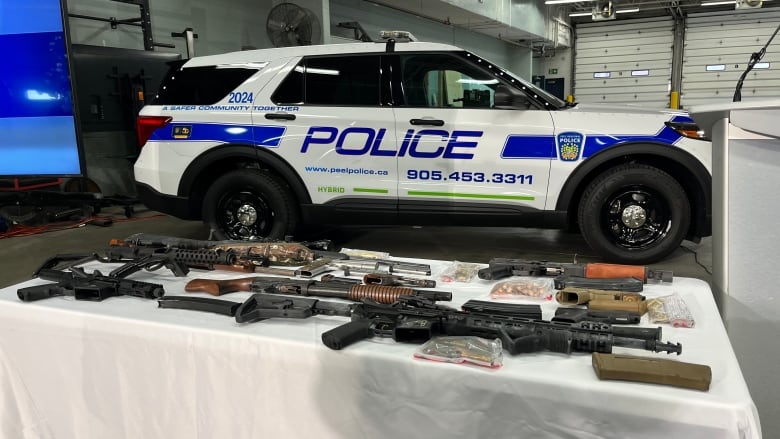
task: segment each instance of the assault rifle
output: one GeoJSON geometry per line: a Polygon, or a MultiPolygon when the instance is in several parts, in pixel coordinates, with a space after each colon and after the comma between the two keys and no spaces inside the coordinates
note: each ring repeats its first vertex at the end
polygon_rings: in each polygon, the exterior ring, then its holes
{"type": "Polygon", "coordinates": [[[568,354],[574,351],[610,353],[614,347],[621,347],[680,354],[682,350],[682,345],[661,342],[661,328],[642,328],[620,327],[597,322],[585,321],[574,323],[554,322],[502,315],[458,311],[432,303],[424,298],[412,296],[403,296],[390,306],[365,300],[352,309],[352,321],[322,334],[323,343],[331,349],[339,350],[358,341],[376,336],[392,337],[395,341],[417,343],[424,342],[435,336],[477,336],[490,339],[499,338],[504,348],[512,355],[546,350],[568,354]]]}
{"type": "Polygon", "coordinates": [[[39,269],[60,269],[67,268],[95,260],[106,263],[122,263],[123,265],[109,273],[109,277],[124,278],[140,270],[154,271],[163,267],[170,269],[174,275],[179,277],[187,275],[190,268],[212,270],[217,269],[248,272],[264,272],[268,274],[294,275],[301,271],[329,263],[336,258],[348,258],[345,254],[310,248],[303,244],[315,245],[320,247],[330,245],[329,241],[318,241],[311,243],[304,243],[273,241],[206,241],[177,238],[157,235],[135,234],[124,240],[111,240],[108,247],[102,253],[82,254],[60,254],[49,258],[39,269]],[[297,270],[288,270],[265,266],[270,263],[285,265],[306,265],[297,270]]]}
{"type": "Polygon", "coordinates": [[[18,298],[23,301],[34,301],[57,296],[73,296],[76,300],[95,301],[101,301],[109,297],[122,296],[132,296],[150,299],[158,298],[164,295],[164,290],[162,286],[157,284],[105,276],[97,270],[90,274],[78,267],[73,267],[68,271],[64,271],[45,268],[38,270],[36,274],[38,278],[56,282],[46,284],[22,288],[17,291],[18,298]]]}
{"type": "Polygon", "coordinates": [[[450,301],[453,293],[449,292],[430,290],[419,290],[406,287],[399,287],[380,285],[363,285],[340,281],[330,281],[326,282],[307,279],[292,279],[258,276],[226,280],[194,279],[185,284],[185,292],[203,292],[216,296],[232,292],[243,291],[260,292],[298,296],[311,296],[330,297],[358,301],[367,299],[386,304],[394,303],[400,296],[417,295],[433,301],[450,301]]]}
{"type": "Polygon", "coordinates": [[[207,311],[233,316],[238,323],[249,323],[271,318],[305,318],[315,315],[351,316],[351,321],[322,334],[322,341],[329,348],[339,350],[361,340],[376,336],[390,337],[399,342],[421,343],[439,335],[475,336],[501,339],[503,347],[513,355],[548,350],[567,354],[574,351],[610,353],[614,347],[622,347],[681,354],[682,345],[661,342],[661,328],[636,328],[614,327],[607,324],[587,321],[574,323],[554,322],[513,316],[461,311],[436,304],[426,297],[415,295],[398,297],[394,304],[382,304],[366,298],[359,303],[344,303],[300,297],[287,297],[263,292],[254,294],[243,303],[209,298],[169,296],[158,300],[159,307],[207,311]]]}
{"type": "MultiPolygon", "coordinates": [[[[250,241],[208,241],[179,238],[141,233],[132,235],[124,240],[113,240],[107,257],[115,256],[119,260],[132,259],[136,265],[145,268],[158,268],[161,262],[173,263],[178,260],[192,267],[214,269],[216,265],[225,268],[231,267],[240,271],[252,272],[259,268],[270,264],[275,265],[300,266],[310,264],[321,258],[332,260],[349,258],[346,254],[324,250],[319,250],[311,247],[330,248],[330,241],[298,242],[268,240],[250,241]]],[[[134,270],[135,266],[130,265],[126,270],[134,270]]]]}
{"type": "Polygon", "coordinates": [[[657,281],[672,282],[673,278],[673,271],[651,269],[645,266],[598,263],[563,263],[540,261],[532,261],[517,259],[495,258],[489,261],[489,267],[479,270],[478,275],[480,279],[495,280],[511,276],[556,276],[565,275],[584,278],[597,279],[636,278],[645,283],[651,280],[657,281]]]}

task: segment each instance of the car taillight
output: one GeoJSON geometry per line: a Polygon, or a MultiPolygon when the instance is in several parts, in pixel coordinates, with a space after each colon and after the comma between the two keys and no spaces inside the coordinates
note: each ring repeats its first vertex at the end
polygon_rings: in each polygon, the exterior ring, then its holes
{"type": "Polygon", "coordinates": [[[167,125],[172,121],[172,117],[168,116],[139,116],[136,125],[136,129],[139,147],[143,147],[154,131],[167,125]]]}

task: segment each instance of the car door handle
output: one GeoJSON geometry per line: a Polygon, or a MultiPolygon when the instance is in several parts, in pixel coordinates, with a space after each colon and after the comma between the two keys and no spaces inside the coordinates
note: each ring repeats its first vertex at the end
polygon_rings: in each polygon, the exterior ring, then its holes
{"type": "Polygon", "coordinates": [[[419,125],[438,126],[442,126],[446,123],[442,120],[436,119],[411,119],[410,122],[413,125],[419,125]]]}
{"type": "Polygon", "coordinates": [[[296,118],[297,117],[293,114],[285,113],[267,113],[266,115],[265,113],[265,118],[271,120],[295,120],[296,118]]]}

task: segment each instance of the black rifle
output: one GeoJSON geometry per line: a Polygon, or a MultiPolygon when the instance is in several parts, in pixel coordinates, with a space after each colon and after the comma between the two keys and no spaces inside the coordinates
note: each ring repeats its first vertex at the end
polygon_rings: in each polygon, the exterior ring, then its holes
{"type": "Polygon", "coordinates": [[[682,348],[680,344],[665,343],[661,341],[661,328],[623,328],[595,322],[564,323],[508,316],[459,311],[435,304],[423,296],[401,296],[392,306],[365,299],[360,303],[342,303],[302,297],[289,297],[265,293],[255,293],[243,303],[209,298],[172,296],[159,299],[159,307],[213,312],[234,317],[238,323],[249,323],[271,318],[306,318],[316,315],[351,316],[352,321],[322,334],[322,341],[329,348],[338,350],[358,341],[375,336],[391,337],[398,342],[422,343],[437,335],[477,336],[491,339],[500,338],[504,347],[513,355],[544,350],[566,353],[574,351],[610,353],[614,346],[681,354],[682,348]]]}
{"type": "Polygon", "coordinates": [[[417,343],[425,342],[435,336],[476,336],[492,339],[499,338],[504,348],[512,355],[548,350],[567,354],[574,351],[610,353],[613,347],[621,347],[680,354],[682,350],[681,345],[661,342],[661,328],[638,328],[613,326],[602,323],[587,321],[572,323],[553,322],[501,315],[460,311],[434,304],[423,298],[405,295],[392,305],[387,305],[366,301],[354,307],[352,314],[352,321],[322,334],[322,341],[329,348],[338,350],[364,339],[376,336],[392,337],[395,341],[417,343]]]}
{"type": "Polygon", "coordinates": [[[73,296],[76,300],[95,301],[101,301],[109,297],[122,296],[132,296],[150,299],[155,299],[165,295],[162,285],[107,276],[96,270],[93,274],[86,273],[82,268],[72,267],[69,271],[65,271],[43,268],[36,273],[38,277],[45,280],[56,282],[18,289],[17,295],[21,301],[34,301],[57,296],[73,296]]]}

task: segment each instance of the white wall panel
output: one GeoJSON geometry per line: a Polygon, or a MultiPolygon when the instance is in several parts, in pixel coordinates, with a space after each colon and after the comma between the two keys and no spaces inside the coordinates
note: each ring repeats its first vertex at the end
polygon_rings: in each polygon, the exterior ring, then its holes
{"type": "Polygon", "coordinates": [[[626,20],[611,22],[603,21],[578,25],[576,29],[576,43],[574,89],[575,100],[579,102],[625,104],[638,104],[659,107],[668,107],[672,59],[673,33],[673,20],[669,18],[626,20]],[[593,78],[596,72],[610,72],[610,78],[593,78]],[[632,71],[648,70],[648,76],[632,76],[632,71]]]}
{"type": "MultiPolygon", "coordinates": [[[[746,67],[752,53],[762,49],[780,22],[780,11],[765,9],[745,10],[706,14],[691,14],[686,23],[681,94],[681,103],[685,108],[696,105],[727,102],[731,101],[739,78],[746,67]],[[707,65],[724,65],[724,71],[707,71],[707,65]]],[[[779,36],[768,48],[762,61],[770,64],[770,69],[755,69],[746,77],[742,91],[742,101],[780,97],[780,59],[778,59],[780,40],[779,36]]]]}

